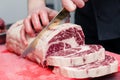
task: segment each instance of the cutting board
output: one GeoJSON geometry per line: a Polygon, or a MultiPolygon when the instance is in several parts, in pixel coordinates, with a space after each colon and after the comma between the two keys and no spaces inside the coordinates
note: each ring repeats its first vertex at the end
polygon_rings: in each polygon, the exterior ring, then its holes
{"type": "Polygon", "coordinates": [[[109,52],[106,52],[106,54],[109,54],[117,58],[119,62],[119,72],[118,72],[114,74],[109,75],[97,78],[85,79],[72,79],[63,77],[59,75],[57,75],[53,73],[52,72],[51,70],[46,68],[42,68],[41,66],[34,62],[30,61],[26,59],[21,58],[15,54],[11,52],[10,52],[6,49],[5,45],[0,45],[0,80],[120,80],[120,55],[109,52]]]}

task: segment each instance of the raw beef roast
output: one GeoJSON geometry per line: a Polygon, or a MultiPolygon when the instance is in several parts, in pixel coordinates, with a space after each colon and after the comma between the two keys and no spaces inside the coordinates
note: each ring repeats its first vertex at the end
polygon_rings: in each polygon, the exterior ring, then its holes
{"type": "MultiPolygon", "coordinates": [[[[63,76],[71,78],[80,78],[97,77],[113,73],[118,71],[118,63],[116,59],[108,55],[105,56],[105,49],[100,45],[86,45],[84,39],[85,37],[81,27],[77,25],[70,23],[66,23],[64,24],[63,24],[55,26],[51,26],[50,29],[44,32],[43,33],[39,40],[37,45],[36,46],[34,51],[27,55],[28,58],[39,63],[44,66],[45,65],[50,66],[54,66],[53,72],[57,74],[63,75],[63,76]]],[[[23,25],[23,21],[18,21],[10,27],[11,28],[7,31],[6,44],[8,50],[12,51],[20,55],[21,54],[22,54],[26,47],[28,47],[21,43],[20,35],[20,31],[23,25]]],[[[35,38],[34,36],[34,38],[27,35],[26,35],[28,42],[28,46],[35,38]]]]}
{"type": "Polygon", "coordinates": [[[108,55],[106,55],[104,60],[100,60],[87,64],[78,66],[64,67],[60,66],[62,67],[55,67],[53,71],[54,73],[59,74],[66,77],[73,78],[83,78],[94,77],[98,77],[113,73],[118,71],[118,62],[115,58],[108,55]]]}
{"type": "MultiPolygon", "coordinates": [[[[69,48],[73,48],[84,44],[84,34],[81,27],[77,25],[69,23],[65,23],[65,24],[60,25],[53,27],[52,27],[48,30],[44,32],[42,36],[39,40],[35,50],[35,51],[31,53],[33,54],[28,55],[29,58],[33,60],[37,60],[37,62],[43,64],[44,60],[45,62],[46,55],[49,55],[55,52],[69,48]]],[[[19,54],[21,54],[25,48],[25,45],[21,44],[19,43],[21,43],[20,36],[20,31],[22,27],[23,26],[22,21],[20,21],[16,23],[12,26],[10,28],[7,33],[7,47],[8,49],[13,51],[19,54]]],[[[31,42],[34,38],[30,38],[30,37],[26,35],[28,38],[29,45],[31,42]]]]}
{"type": "Polygon", "coordinates": [[[71,48],[64,50],[62,50],[58,52],[53,53],[49,55],[48,55],[47,59],[46,63],[47,61],[47,65],[56,66],[72,66],[81,65],[93,62],[99,60],[103,60],[105,57],[105,51],[103,47],[99,45],[82,45],[80,46],[75,48],[71,48]]]}

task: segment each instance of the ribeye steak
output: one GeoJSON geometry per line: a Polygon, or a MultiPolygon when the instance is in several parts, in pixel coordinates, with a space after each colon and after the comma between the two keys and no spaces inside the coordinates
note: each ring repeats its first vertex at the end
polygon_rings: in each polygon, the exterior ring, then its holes
{"type": "Polygon", "coordinates": [[[66,77],[73,78],[85,78],[94,77],[98,77],[113,73],[117,72],[118,70],[118,62],[114,57],[107,55],[106,55],[104,60],[100,60],[87,64],[78,66],[64,67],[60,66],[62,67],[55,67],[53,71],[54,73],[59,74],[66,77]]]}
{"type": "Polygon", "coordinates": [[[47,60],[46,63],[47,61],[47,65],[54,66],[72,66],[81,65],[93,62],[99,60],[103,60],[105,57],[105,49],[100,45],[82,45],[80,46],[75,48],[71,48],[64,50],[59,51],[51,54],[49,55],[48,56],[46,60],[47,60]]]}

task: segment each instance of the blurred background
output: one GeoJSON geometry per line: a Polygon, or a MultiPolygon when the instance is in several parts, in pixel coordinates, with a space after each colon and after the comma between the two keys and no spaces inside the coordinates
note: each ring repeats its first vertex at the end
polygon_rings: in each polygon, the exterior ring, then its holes
{"type": "Polygon", "coordinates": [[[27,0],[0,0],[0,16],[5,22],[5,24],[11,24],[19,20],[24,18],[25,16],[26,18],[27,12],[27,0]]]}
{"type": "MultiPolygon", "coordinates": [[[[5,24],[11,24],[17,21],[26,17],[27,15],[27,0],[0,0],[0,18],[2,18],[5,22],[5,24]]],[[[46,0],[46,3],[48,7],[55,9],[59,11],[61,8],[61,4],[60,0],[46,0]]],[[[71,22],[74,22],[73,14],[75,13],[71,13],[72,17],[71,15],[71,22]]]]}

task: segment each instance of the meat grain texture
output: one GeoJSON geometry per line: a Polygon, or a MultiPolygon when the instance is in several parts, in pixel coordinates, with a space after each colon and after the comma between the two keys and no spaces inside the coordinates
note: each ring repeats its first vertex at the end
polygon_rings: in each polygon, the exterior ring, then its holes
{"type": "MultiPolygon", "coordinates": [[[[37,45],[36,44],[35,50],[31,53],[27,55],[27,59],[28,58],[33,61],[35,61],[42,65],[42,66],[46,65],[47,66],[54,66],[53,72],[60,75],[71,78],[80,78],[97,77],[102,76],[113,73],[118,71],[118,61],[113,57],[105,54],[105,49],[100,45],[86,45],[85,42],[85,37],[83,32],[81,26],[74,24],[70,23],[66,23],[64,24],[59,25],[51,27],[50,28],[50,29],[44,32],[40,38],[37,45]],[[104,70],[106,71],[103,71],[104,70]]],[[[21,55],[27,46],[21,43],[20,35],[20,31],[23,25],[23,21],[21,20],[12,25],[8,31],[7,32],[7,36],[6,43],[7,49],[17,54],[21,55]]],[[[35,38],[34,36],[34,38],[27,35],[26,35],[29,45],[35,38]]]]}

